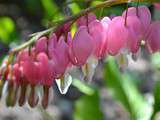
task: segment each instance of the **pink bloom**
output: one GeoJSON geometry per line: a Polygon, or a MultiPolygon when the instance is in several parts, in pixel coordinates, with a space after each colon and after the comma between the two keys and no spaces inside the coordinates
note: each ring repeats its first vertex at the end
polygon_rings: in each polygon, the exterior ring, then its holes
{"type": "Polygon", "coordinates": [[[125,22],[124,18],[119,16],[120,17],[117,17],[113,18],[109,25],[108,36],[108,41],[107,48],[108,52],[112,55],[116,55],[119,51],[121,49],[125,47],[126,46],[129,34],[129,32],[127,28],[124,24],[125,22]]]}
{"type": "Polygon", "coordinates": [[[152,53],[159,52],[160,50],[160,22],[153,22],[150,26],[147,33],[146,42],[147,49],[148,49],[150,53],[152,53]]]}
{"type": "Polygon", "coordinates": [[[81,66],[85,64],[88,58],[92,53],[94,49],[94,46],[93,41],[91,36],[88,32],[88,28],[85,26],[81,26],[81,28],[80,26],[74,36],[73,40],[70,46],[69,51],[70,61],[71,59],[72,64],[79,66],[81,66]]]}
{"type": "Polygon", "coordinates": [[[20,85],[22,82],[22,72],[21,72],[19,64],[15,63],[13,67],[13,75],[14,79],[13,79],[17,85],[20,85]]]}
{"type": "Polygon", "coordinates": [[[39,62],[35,62],[34,60],[30,58],[30,60],[24,61],[22,64],[23,72],[24,76],[31,85],[35,85],[39,84],[40,78],[40,66],[39,62]]]}
{"type": "Polygon", "coordinates": [[[88,26],[88,24],[95,20],[96,20],[96,15],[93,13],[88,13],[90,14],[80,17],[77,21],[77,23],[78,27],[83,26],[88,26]],[[87,19],[88,19],[88,20],[87,21],[87,19]]]}
{"type": "Polygon", "coordinates": [[[142,25],[139,19],[135,16],[128,16],[126,20],[126,25],[125,22],[125,18],[121,17],[115,17],[109,25],[108,40],[108,51],[111,55],[115,55],[123,48],[127,49],[133,53],[136,53],[139,49],[139,45],[141,41],[143,35],[142,30],[142,25]]]}
{"type": "Polygon", "coordinates": [[[61,36],[58,42],[57,42],[55,47],[52,46],[55,44],[53,44],[56,40],[56,38],[55,38],[51,40],[52,44],[49,44],[49,55],[51,58],[51,60],[53,64],[53,70],[54,68],[56,78],[59,77],[64,74],[65,71],[69,63],[68,50],[69,47],[68,46],[66,42],[65,44],[64,38],[65,37],[61,36]]]}
{"type": "Polygon", "coordinates": [[[108,24],[111,20],[109,18],[105,18],[101,21],[96,20],[90,23],[88,27],[89,31],[90,36],[91,35],[94,45],[94,54],[97,58],[101,58],[105,55],[106,51],[105,51],[107,44],[107,38],[108,24]]]}
{"type": "MultiPolygon", "coordinates": [[[[146,6],[141,6],[139,7],[138,8],[138,12],[137,9],[134,7],[132,7],[128,8],[128,14],[127,15],[130,16],[137,16],[140,20],[142,22],[144,29],[144,33],[146,31],[149,26],[151,22],[151,14],[149,10],[146,6]]],[[[126,16],[126,12],[125,10],[122,15],[124,18],[126,16]]]]}
{"type": "Polygon", "coordinates": [[[48,52],[49,58],[52,58],[53,52],[56,48],[58,42],[57,41],[57,37],[55,33],[53,33],[49,39],[48,44],[48,52]]]}
{"type": "Polygon", "coordinates": [[[71,22],[69,22],[65,24],[58,29],[55,33],[58,39],[66,32],[69,32],[70,30],[70,28],[71,22]]]}
{"type": "Polygon", "coordinates": [[[143,30],[142,32],[143,28],[142,25],[139,19],[135,16],[128,16],[127,19],[127,28],[128,28],[130,33],[128,37],[128,44],[127,46],[130,52],[131,51],[132,53],[136,53],[139,49],[141,41],[144,37],[143,38],[144,34],[143,36],[143,30]]]}
{"type": "Polygon", "coordinates": [[[53,79],[54,81],[53,76],[53,68],[51,67],[53,67],[51,63],[49,61],[48,56],[44,53],[39,53],[37,56],[37,61],[38,61],[40,66],[39,69],[40,80],[42,85],[47,86],[51,86],[53,83],[53,79]]]}
{"type": "Polygon", "coordinates": [[[36,53],[45,52],[47,51],[47,37],[42,37],[36,41],[35,48],[36,53]]]}

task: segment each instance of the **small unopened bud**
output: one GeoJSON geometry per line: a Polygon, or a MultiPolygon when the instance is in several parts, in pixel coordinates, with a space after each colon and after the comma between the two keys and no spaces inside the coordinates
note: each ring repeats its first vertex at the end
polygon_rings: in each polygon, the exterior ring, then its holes
{"type": "Polygon", "coordinates": [[[41,103],[43,108],[46,109],[48,107],[49,97],[49,88],[51,87],[45,86],[43,88],[44,93],[43,91],[43,94],[42,103],[41,103]]]}
{"type": "Polygon", "coordinates": [[[14,88],[14,84],[12,80],[10,80],[8,84],[8,93],[6,99],[6,105],[9,106],[14,106],[16,102],[15,97],[16,93],[14,92],[16,92],[14,88]]]}
{"type": "Polygon", "coordinates": [[[28,104],[31,105],[29,106],[33,108],[34,107],[38,104],[39,99],[35,92],[35,86],[33,85],[32,84],[30,94],[28,100],[28,104]]]}
{"type": "Polygon", "coordinates": [[[18,103],[19,101],[19,106],[23,106],[24,105],[26,100],[26,96],[27,84],[23,84],[19,87],[21,87],[20,93],[20,97],[18,103]]]}

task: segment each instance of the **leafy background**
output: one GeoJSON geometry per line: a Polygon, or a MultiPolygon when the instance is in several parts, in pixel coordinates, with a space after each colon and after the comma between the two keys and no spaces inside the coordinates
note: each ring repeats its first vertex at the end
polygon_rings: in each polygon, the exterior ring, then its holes
{"type": "MultiPolygon", "coordinates": [[[[146,51],[142,48],[142,51],[136,63],[129,59],[129,64],[127,69],[124,74],[120,72],[114,58],[108,56],[106,60],[100,61],[98,66],[92,83],[90,84],[85,83],[81,80],[75,79],[69,91],[66,95],[60,95],[56,86],[53,87],[54,91],[51,95],[51,101],[49,107],[46,111],[39,107],[31,109],[26,106],[22,108],[17,107],[11,108],[6,108],[2,99],[0,105],[0,120],[23,120],[27,119],[46,120],[145,120],[154,119],[154,115],[156,118],[155,119],[159,120],[160,118],[158,113],[160,109],[160,54],[158,53],[151,55],[146,51]]],[[[86,0],[0,0],[0,62],[5,57],[10,49],[17,46],[21,44],[27,40],[29,34],[39,31],[43,30],[53,25],[55,21],[61,20],[70,15],[75,14],[88,7],[93,6],[101,2],[103,0],[87,0],[90,2],[86,2],[86,0]]],[[[120,15],[126,7],[126,3],[122,5],[119,5],[108,8],[100,9],[95,11],[96,15],[100,18],[106,16],[120,15]]],[[[149,7],[152,13],[154,20],[160,19],[159,17],[160,11],[156,10],[153,5],[146,3],[142,3],[149,7]]],[[[134,6],[138,3],[132,3],[128,6],[134,6]]],[[[76,28],[74,26],[71,31],[74,33],[76,28]]]]}

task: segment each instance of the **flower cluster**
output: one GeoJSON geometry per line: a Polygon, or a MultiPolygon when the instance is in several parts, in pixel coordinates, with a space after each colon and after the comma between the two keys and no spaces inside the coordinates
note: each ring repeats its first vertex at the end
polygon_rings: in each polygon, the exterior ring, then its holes
{"type": "Polygon", "coordinates": [[[8,98],[15,103],[18,98],[19,105],[23,105],[26,99],[28,100],[28,104],[32,107],[36,106],[40,98],[39,97],[37,91],[38,87],[43,87],[43,91],[41,101],[42,106],[46,108],[48,104],[49,90],[55,80],[61,93],[64,94],[66,93],[72,81],[70,73],[73,67],[81,68],[84,75],[84,79],[90,81],[93,75],[99,59],[106,57],[107,55],[118,56],[124,56],[130,53],[136,55],[140,48],[142,42],[145,43],[147,50],[151,53],[159,52],[160,48],[160,21],[151,22],[151,14],[148,8],[144,6],[141,6],[136,8],[134,7],[128,8],[121,16],[117,16],[111,19],[109,17],[105,17],[100,20],[98,20],[94,14],[90,13],[80,18],[76,21],[77,26],[77,30],[73,37],[70,32],[71,22],[67,23],[56,31],[55,33],[52,33],[48,36],[44,36],[38,39],[34,45],[28,49],[25,49],[17,54],[16,59],[13,65],[9,65],[8,69],[5,72],[4,76],[8,85],[8,96],[11,96],[11,92],[15,94],[8,98]],[[29,86],[29,92],[26,90],[29,86]]]}

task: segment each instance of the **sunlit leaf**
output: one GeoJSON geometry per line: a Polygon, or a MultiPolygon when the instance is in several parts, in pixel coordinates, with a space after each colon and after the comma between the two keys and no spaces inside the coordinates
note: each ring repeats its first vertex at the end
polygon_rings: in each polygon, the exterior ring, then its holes
{"type": "Polygon", "coordinates": [[[93,88],[82,81],[78,80],[79,79],[74,79],[72,83],[73,85],[74,86],[81,92],[87,95],[93,95],[95,91],[93,88]]]}
{"type": "Polygon", "coordinates": [[[151,56],[151,61],[154,67],[158,69],[160,69],[160,53],[156,53],[151,56]]]}
{"type": "Polygon", "coordinates": [[[6,17],[1,17],[0,20],[0,41],[4,43],[4,44],[8,44],[8,43],[12,42],[15,37],[15,27],[14,23],[10,18],[6,17]]]}
{"type": "Polygon", "coordinates": [[[154,118],[156,114],[156,113],[160,111],[160,81],[156,81],[154,91],[154,101],[153,110],[152,114],[151,119],[155,119],[154,118]]]}

